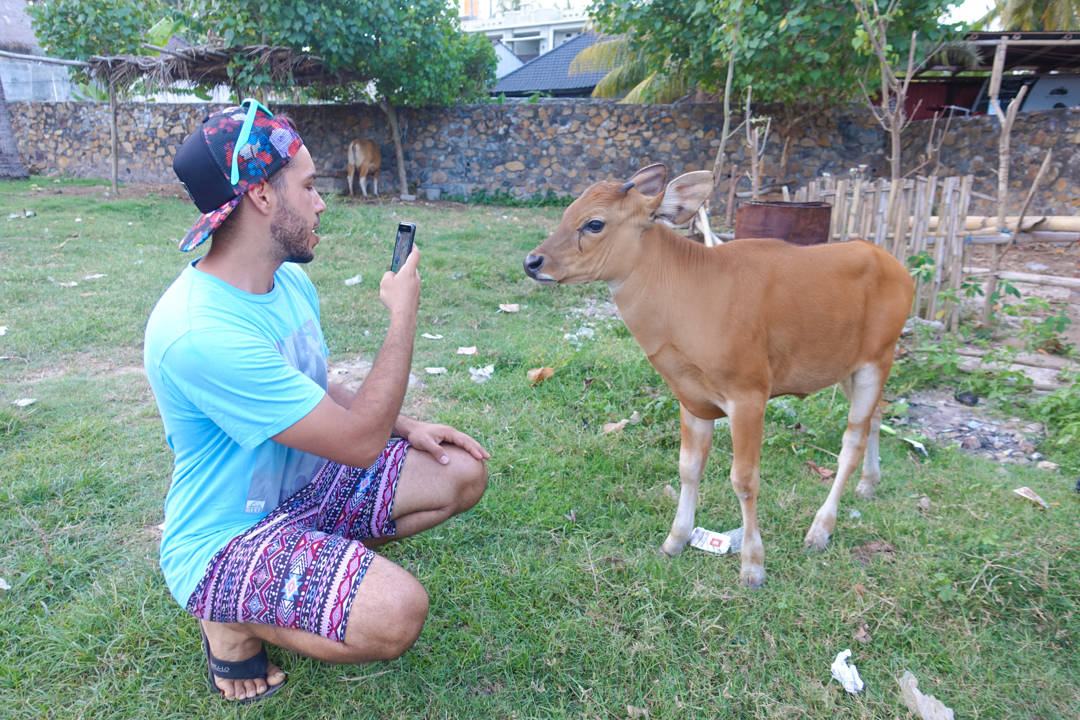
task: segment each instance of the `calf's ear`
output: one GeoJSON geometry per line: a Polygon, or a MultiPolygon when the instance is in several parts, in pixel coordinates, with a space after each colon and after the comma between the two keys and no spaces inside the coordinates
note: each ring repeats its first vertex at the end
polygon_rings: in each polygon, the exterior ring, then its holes
{"type": "Polygon", "coordinates": [[[674,179],[668,184],[662,201],[653,214],[653,218],[665,220],[677,226],[686,224],[704,203],[713,189],[713,176],[711,172],[703,170],[686,173],[674,179]]]}
{"type": "Polygon", "coordinates": [[[638,170],[627,182],[624,187],[630,186],[634,187],[643,195],[650,197],[655,197],[663,191],[667,176],[667,167],[661,163],[657,163],[638,170]]]}

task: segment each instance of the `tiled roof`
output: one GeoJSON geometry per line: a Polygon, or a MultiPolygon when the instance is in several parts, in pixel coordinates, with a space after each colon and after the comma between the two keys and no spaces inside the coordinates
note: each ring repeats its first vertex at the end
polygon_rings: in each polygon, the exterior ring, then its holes
{"type": "Polygon", "coordinates": [[[492,90],[492,94],[519,95],[528,95],[539,92],[549,92],[553,95],[570,96],[587,96],[598,82],[607,73],[602,71],[570,75],[568,71],[573,60],[582,50],[594,44],[598,36],[592,33],[584,33],[541,55],[500,79],[492,90]]]}

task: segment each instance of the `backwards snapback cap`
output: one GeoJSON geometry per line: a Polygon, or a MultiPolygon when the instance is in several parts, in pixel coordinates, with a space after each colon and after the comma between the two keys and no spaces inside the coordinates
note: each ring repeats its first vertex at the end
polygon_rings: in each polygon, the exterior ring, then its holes
{"type": "Polygon", "coordinates": [[[191,199],[203,214],[179,243],[180,251],[189,251],[204,242],[233,211],[249,188],[268,179],[290,161],[303,145],[303,139],[284,118],[277,118],[256,100],[248,98],[238,106],[230,107],[206,117],[199,128],[186,138],[173,160],[174,171],[185,187],[191,199]]]}

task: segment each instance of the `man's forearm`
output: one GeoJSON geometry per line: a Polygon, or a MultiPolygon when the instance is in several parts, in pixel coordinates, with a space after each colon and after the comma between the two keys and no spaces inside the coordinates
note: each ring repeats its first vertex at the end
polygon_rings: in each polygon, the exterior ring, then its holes
{"type": "Polygon", "coordinates": [[[372,424],[384,430],[388,438],[395,427],[408,385],[416,323],[415,316],[393,317],[386,337],[369,374],[348,404],[349,411],[363,412],[372,424]]]}

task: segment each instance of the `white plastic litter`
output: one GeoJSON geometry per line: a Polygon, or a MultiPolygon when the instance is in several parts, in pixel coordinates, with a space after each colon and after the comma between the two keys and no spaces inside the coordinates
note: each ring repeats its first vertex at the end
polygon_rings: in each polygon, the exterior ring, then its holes
{"type": "Polygon", "coordinates": [[[6,334],[8,327],[6,326],[0,326],[0,336],[2,336],[6,334]]]}
{"type": "Polygon", "coordinates": [[[440,374],[444,374],[447,372],[447,368],[443,367],[425,367],[425,373],[435,375],[440,374]]]}
{"type": "Polygon", "coordinates": [[[902,437],[903,440],[908,443],[917,450],[925,456],[928,457],[929,455],[928,451],[923,443],[912,438],[902,437]]]}
{"type": "Polygon", "coordinates": [[[476,346],[462,346],[457,349],[456,353],[460,355],[477,355],[478,353],[476,346]]]}
{"type": "Polygon", "coordinates": [[[21,408],[26,407],[36,402],[36,399],[32,398],[21,398],[11,402],[11,404],[21,408]]]}
{"type": "Polygon", "coordinates": [[[494,370],[494,364],[490,364],[481,368],[468,367],[472,381],[479,383],[485,382],[491,378],[494,370]]]}
{"type": "Polygon", "coordinates": [[[863,690],[864,684],[855,665],[847,662],[852,653],[851,649],[846,649],[838,653],[831,666],[832,677],[839,681],[847,692],[855,694],[863,690]]]}
{"type": "Polygon", "coordinates": [[[433,334],[425,332],[420,336],[427,339],[435,340],[442,339],[444,335],[438,334],[433,334]]]}
{"type": "Polygon", "coordinates": [[[358,274],[344,280],[344,284],[347,286],[353,286],[362,283],[362,274],[358,274]]]}
{"type": "Polygon", "coordinates": [[[573,333],[564,333],[564,339],[568,341],[573,345],[578,346],[585,340],[594,338],[595,332],[591,327],[583,326],[573,333]]]}
{"type": "Polygon", "coordinates": [[[932,695],[924,695],[918,689],[918,681],[910,671],[905,671],[902,677],[898,680],[901,690],[902,699],[906,707],[916,714],[920,720],[954,720],[954,711],[932,695]]]}
{"type": "Polygon", "coordinates": [[[11,586],[4,578],[0,577],[0,590],[10,590],[11,586]]]}

